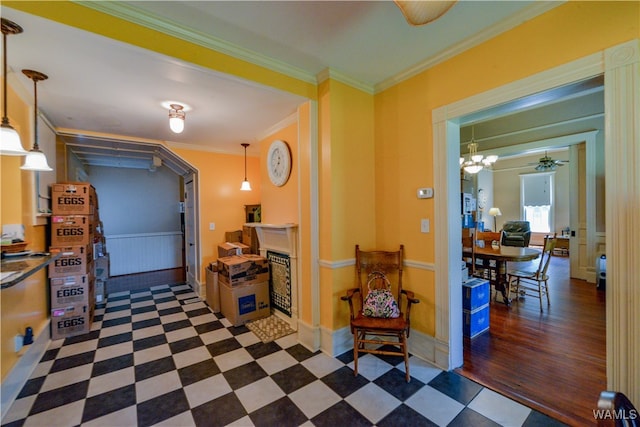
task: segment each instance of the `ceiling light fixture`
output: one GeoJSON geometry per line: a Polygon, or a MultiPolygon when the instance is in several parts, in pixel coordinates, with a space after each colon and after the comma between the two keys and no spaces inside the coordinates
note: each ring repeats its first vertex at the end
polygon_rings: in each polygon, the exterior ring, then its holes
{"type": "Polygon", "coordinates": [[[477,154],[477,147],[478,145],[474,137],[474,127],[472,127],[472,136],[471,140],[468,144],[469,152],[469,158],[465,161],[464,157],[460,157],[460,165],[464,170],[466,172],[472,174],[476,174],[485,167],[489,167],[498,160],[498,155],[490,155],[485,158],[482,154],[477,154]]]}
{"type": "Polygon", "coordinates": [[[415,26],[426,24],[435,20],[444,14],[455,4],[457,0],[451,1],[438,1],[398,0],[394,0],[395,4],[399,7],[408,23],[415,26]]]}
{"type": "Polygon", "coordinates": [[[39,149],[38,140],[38,113],[37,82],[48,79],[48,76],[40,72],[32,70],[22,70],[23,73],[34,82],[34,141],[33,148],[28,153],[25,159],[25,161],[21,169],[25,170],[40,171],[50,171],[54,170],[48,165],[45,154],[39,149]]]}
{"type": "Polygon", "coordinates": [[[242,182],[240,190],[243,191],[252,191],[250,183],[247,179],[247,158],[246,151],[247,147],[251,144],[245,143],[240,144],[244,147],[244,152],[245,170],[245,174],[244,181],[242,182]]]}
{"type": "Polygon", "coordinates": [[[7,35],[18,34],[24,32],[20,26],[13,22],[1,17],[1,29],[3,36],[3,114],[0,132],[0,155],[19,156],[26,155],[27,151],[22,146],[19,134],[10,124],[7,113],[7,79],[8,75],[7,70],[7,35]]]}
{"type": "Polygon", "coordinates": [[[186,114],[182,105],[178,104],[170,104],[169,119],[169,124],[170,128],[173,132],[178,134],[183,132],[184,128],[186,114]]]}

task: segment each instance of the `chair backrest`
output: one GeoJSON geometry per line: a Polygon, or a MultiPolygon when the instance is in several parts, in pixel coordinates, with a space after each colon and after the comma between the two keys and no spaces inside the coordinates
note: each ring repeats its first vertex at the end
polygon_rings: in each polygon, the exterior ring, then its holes
{"type": "Polygon", "coordinates": [[[516,221],[508,221],[503,224],[502,235],[502,244],[505,246],[516,246],[525,247],[529,246],[531,235],[530,223],[527,221],[522,221],[518,220],[516,221]]]}
{"type": "Polygon", "coordinates": [[[633,404],[623,392],[603,391],[600,395],[598,402],[598,409],[600,412],[598,419],[598,427],[636,427],[640,426],[640,414],[633,404]]]}
{"type": "MultiPolygon", "coordinates": [[[[365,298],[368,292],[368,286],[367,284],[369,275],[374,272],[380,272],[384,273],[391,284],[393,292],[397,302],[400,303],[400,297],[402,289],[402,267],[404,246],[400,245],[399,251],[383,251],[379,250],[367,251],[360,250],[359,245],[356,245],[356,267],[357,279],[361,298],[365,298]]],[[[387,285],[381,280],[374,280],[371,285],[378,287],[382,287],[387,285]]]]}
{"type": "Polygon", "coordinates": [[[512,232],[526,232],[530,231],[530,225],[529,221],[525,221],[516,220],[512,221],[508,221],[503,224],[503,231],[512,232]]]}
{"type": "Polygon", "coordinates": [[[479,231],[476,233],[475,242],[483,241],[484,247],[491,247],[493,241],[501,242],[501,233],[499,232],[486,231],[484,232],[479,231]]]}
{"type": "Polygon", "coordinates": [[[536,273],[536,277],[540,279],[545,278],[551,258],[554,250],[557,243],[557,233],[554,233],[553,236],[547,235],[544,238],[544,243],[543,250],[541,256],[539,265],[536,273]]]}

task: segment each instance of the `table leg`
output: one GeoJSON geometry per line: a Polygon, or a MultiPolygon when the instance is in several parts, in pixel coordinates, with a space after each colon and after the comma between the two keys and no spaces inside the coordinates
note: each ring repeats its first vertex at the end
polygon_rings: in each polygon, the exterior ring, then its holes
{"type": "Polygon", "coordinates": [[[508,296],[508,292],[507,269],[507,262],[505,261],[496,260],[496,291],[500,291],[503,297],[503,301],[505,305],[509,306],[510,302],[508,296]]]}

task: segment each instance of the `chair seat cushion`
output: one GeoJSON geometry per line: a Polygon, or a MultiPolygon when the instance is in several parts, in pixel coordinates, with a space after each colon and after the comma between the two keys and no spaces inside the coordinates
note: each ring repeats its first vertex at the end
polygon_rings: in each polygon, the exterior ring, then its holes
{"type": "Polygon", "coordinates": [[[364,316],[360,311],[357,316],[351,321],[351,325],[355,328],[361,329],[378,330],[396,330],[400,332],[408,328],[408,325],[402,313],[400,317],[396,318],[379,318],[364,316]]]}

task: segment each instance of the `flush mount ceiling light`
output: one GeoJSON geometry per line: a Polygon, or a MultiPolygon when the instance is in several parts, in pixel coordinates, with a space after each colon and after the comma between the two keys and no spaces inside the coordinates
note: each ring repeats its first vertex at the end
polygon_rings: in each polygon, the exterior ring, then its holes
{"type": "Polygon", "coordinates": [[[169,119],[169,124],[170,128],[173,132],[178,134],[183,132],[186,114],[184,110],[184,106],[177,104],[170,104],[169,119]]]}
{"type": "Polygon", "coordinates": [[[395,4],[399,7],[408,23],[415,26],[427,24],[437,19],[448,11],[456,2],[456,0],[452,1],[417,0],[394,0],[395,4]]]}
{"type": "Polygon", "coordinates": [[[3,36],[3,113],[2,122],[0,130],[0,154],[12,156],[17,156],[26,155],[27,151],[22,146],[20,137],[16,130],[10,125],[7,113],[7,35],[18,34],[24,32],[20,26],[13,22],[1,17],[1,29],[3,36]]]}
{"type": "Polygon", "coordinates": [[[252,191],[250,183],[247,179],[247,160],[246,151],[247,147],[251,144],[245,143],[240,144],[244,147],[244,151],[245,171],[245,176],[240,189],[242,191],[252,191]]]}
{"type": "Polygon", "coordinates": [[[28,153],[25,159],[25,164],[20,168],[24,170],[41,171],[50,171],[54,170],[48,165],[45,154],[39,149],[38,140],[38,113],[37,90],[37,81],[47,80],[48,76],[37,71],[31,70],[22,70],[23,73],[34,82],[34,141],[33,148],[28,153]]]}

